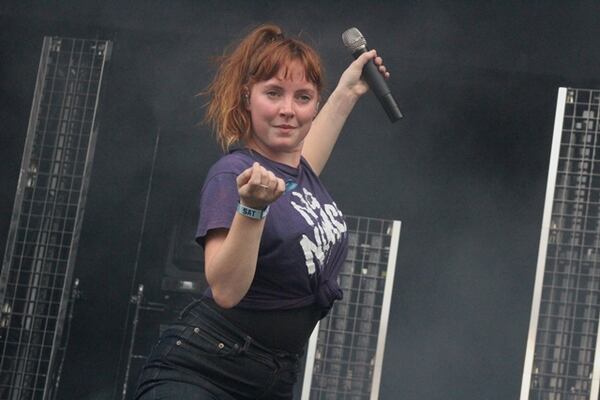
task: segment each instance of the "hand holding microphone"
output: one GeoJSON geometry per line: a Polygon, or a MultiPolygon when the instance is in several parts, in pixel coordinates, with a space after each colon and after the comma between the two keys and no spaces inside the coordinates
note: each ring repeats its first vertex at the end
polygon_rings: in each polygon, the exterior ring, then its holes
{"type": "MultiPolygon", "coordinates": [[[[363,66],[362,77],[367,83],[380,102],[391,122],[395,122],[402,118],[403,116],[384,78],[380,72],[379,68],[372,59],[363,66]]],[[[354,28],[350,28],[342,34],[342,39],[344,44],[352,53],[355,59],[359,58],[363,54],[368,52],[365,39],[358,29],[354,28]]]]}

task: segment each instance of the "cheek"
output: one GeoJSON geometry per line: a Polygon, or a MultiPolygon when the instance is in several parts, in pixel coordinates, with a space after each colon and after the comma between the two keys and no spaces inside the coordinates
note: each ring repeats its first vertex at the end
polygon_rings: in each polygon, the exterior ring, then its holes
{"type": "Polygon", "coordinates": [[[314,113],[307,113],[301,117],[299,115],[297,119],[304,133],[308,133],[312,125],[314,118],[314,113]]]}
{"type": "Polygon", "coordinates": [[[251,104],[251,115],[253,119],[267,119],[272,118],[277,115],[277,108],[268,102],[258,100],[251,104]]]}
{"type": "Polygon", "coordinates": [[[306,123],[310,123],[316,117],[317,113],[318,110],[314,107],[309,107],[298,114],[299,119],[300,119],[306,123]]]}

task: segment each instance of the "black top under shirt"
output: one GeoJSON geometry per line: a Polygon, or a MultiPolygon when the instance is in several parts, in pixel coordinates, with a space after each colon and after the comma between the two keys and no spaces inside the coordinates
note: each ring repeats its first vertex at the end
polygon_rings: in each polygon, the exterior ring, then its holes
{"type": "Polygon", "coordinates": [[[280,310],[261,310],[245,309],[236,307],[228,309],[222,308],[215,303],[213,299],[205,298],[206,303],[237,327],[256,340],[261,344],[274,350],[282,350],[292,353],[301,354],[315,326],[322,315],[321,310],[315,305],[292,309],[280,310]]]}

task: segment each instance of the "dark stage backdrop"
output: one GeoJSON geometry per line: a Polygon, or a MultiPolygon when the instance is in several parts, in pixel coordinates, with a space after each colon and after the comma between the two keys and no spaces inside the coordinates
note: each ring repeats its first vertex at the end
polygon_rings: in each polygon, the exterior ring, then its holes
{"type": "Polygon", "coordinates": [[[271,20],[312,43],[323,56],[330,90],[350,59],[339,38],[347,27],[357,26],[383,57],[392,74],[390,83],[406,119],[391,125],[371,94],[361,100],[349,120],[323,178],[341,209],[350,214],[403,220],[381,389],[381,399],[501,400],[518,398],[523,366],[557,90],[559,86],[600,88],[599,2],[495,2],[484,6],[476,2],[206,1],[101,2],[73,1],[43,3],[17,1],[0,4],[0,248],[4,251],[43,35],[111,39],[115,45],[106,84],[98,142],[76,271],[84,294],[77,306],[60,395],[61,399],[111,399],[141,222],[156,133],[160,129],[161,141],[136,282],[147,284],[151,297],[163,272],[171,229],[183,211],[194,206],[206,170],[220,155],[207,127],[197,125],[202,116],[202,99],[195,97],[215,71],[210,59],[254,25],[271,20]]]}

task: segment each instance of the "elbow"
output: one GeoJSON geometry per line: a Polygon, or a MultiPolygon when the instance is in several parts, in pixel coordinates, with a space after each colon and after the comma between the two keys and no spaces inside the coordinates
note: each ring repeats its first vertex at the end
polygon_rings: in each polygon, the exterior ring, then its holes
{"type": "Polygon", "coordinates": [[[225,309],[229,309],[235,307],[242,299],[230,294],[224,293],[218,290],[212,289],[213,298],[216,304],[220,307],[225,309]]]}

